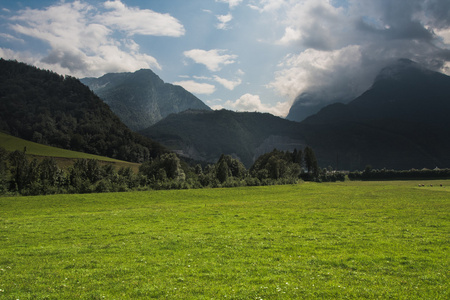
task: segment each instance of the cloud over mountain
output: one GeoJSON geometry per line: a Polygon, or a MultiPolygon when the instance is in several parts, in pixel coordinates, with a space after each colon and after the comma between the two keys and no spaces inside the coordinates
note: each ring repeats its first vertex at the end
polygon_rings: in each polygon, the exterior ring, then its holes
{"type": "Polygon", "coordinates": [[[169,82],[179,81],[180,76],[188,76],[191,91],[198,90],[204,101],[223,107],[228,100],[234,101],[246,94],[257,95],[261,102],[275,108],[278,102],[286,102],[289,107],[295,100],[301,107],[322,106],[335,101],[349,101],[368,88],[378,71],[386,65],[400,58],[408,58],[433,70],[450,74],[450,0],[217,0],[213,1],[195,0],[185,1],[83,0],[3,1],[0,13],[0,56],[6,59],[16,59],[61,73],[80,77],[101,75],[113,72],[132,72],[142,68],[153,69],[169,82]],[[246,76],[237,74],[241,69],[246,76]]]}
{"type": "Polygon", "coordinates": [[[199,94],[204,94],[208,95],[214,93],[215,89],[216,89],[215,86],[207,83],[201,83],[191,80],[183,80],[185,81],[181,81],[173,82],[174,85],[178,85],[181,86],[188,91],[192,93],[199,94]]]}
{"type": "MultiPolygon", "coordinates": [[[[449,41],[450,23],[450,5],[449,1],[433,0],[419,1],[383,0],[379,1],[361,0],[338,1],[318,0],[306,0],[304,1],[276,1],[277,5],[272,7],[280,15],[286,15],[282,22],[285,28],[284,33],[277,41],[282,45],[290,45],[294,50],[280,62],[279,67],[271,86],[291,100],[307,101],[301,105],[324,104],[339,99],[343,101],[350,100],[369,87],[376,73],[385,65],[399,58],[410,58],[431,69],[450,74],[450,45],[449,41]],[[300,95],[310,95],[305,98],[300,95]]],[[[268,6],[272,1],[258,1],[260,10],[268,6]]]]}
{"type": "Polygon", "coordinates": [[[276,116],[282,116],[284,117],[289,109],[289,104],[285,102],[279,102],[274,106],[269,105],[267,104],[263,104],[259,96],[247,93],[243,95],[235,101],[226,101],[226,105],[238,111],[254,112],[255,111],[263,112],[267,112],[272,114],[276,116]]]}
{"type": "Polygon", "coordinates": [[[9,18],[10,28],[16,33],[31,37],[48,45],[48,52],[45,56],[28,53],[12,52],[7,49],[0,50],[3,58],[17,58],[26,57],[24,61],[62,73],[78,76],[94,76],[103,74],[107,72],[132,71],[141,68],[162,68],[154,56],[139,52],[139,46],[132,38],[136,35],[147,35],[177,37],[185,33],[184,27],[178,20],[167,14],[160,14],[148,9],[140,9],[127,6],[118,0],[104,2],[102,6],[94,6],[82,1],[60,2],[45,8],[39,9],[25,8],[9,18]]]}

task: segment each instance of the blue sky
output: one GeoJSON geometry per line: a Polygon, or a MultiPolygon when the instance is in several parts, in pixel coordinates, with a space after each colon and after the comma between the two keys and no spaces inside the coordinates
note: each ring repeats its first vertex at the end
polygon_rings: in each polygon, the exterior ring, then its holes
{"type": "Polygon", "coordinates": [[[337,100],[345,102],[357,96],[369,87],[376,74],[385,64],[402,57],[410,58],[430,68],[450,74],[450,1],[446,0],[262,0],[150,0],[146,1],[126,0],[81,0],[77,1],[41,0],[2,1],[0,5],[0,56],[6,59],[15,59],[60,73],[81,77],[97,77],[110,72],[132,72],[142,68],[150,68],[165,81],[183,86],[213,108],[224,108],[241,111],[262,111],[285,117],[294,100],[303,101],[302,105],[325,105],[337,100]]]}

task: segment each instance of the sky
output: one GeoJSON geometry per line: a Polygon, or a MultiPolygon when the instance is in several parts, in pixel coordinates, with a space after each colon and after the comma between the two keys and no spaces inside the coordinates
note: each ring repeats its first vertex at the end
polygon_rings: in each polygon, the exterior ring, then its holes
{"type": "Polygon", "coordinates": [[[99,77],[110,72],[132,72],[144,68],[150,68],[166,82],[182,86],[214,109],[224,108],[237,111],[259,111],[285,117],[294,101],[298,101],[303,105],[325,105],[337,101],[345,102],[353,99],[369,88],[378,72],[386,65],[400,58],[409,58],[433,70],[450,75],[450,0],[197,0],[77,0],[28,0],[16,1],[2,0],[0,4],[0,57],[24,62],[62,74],[78,77],[99,77]]]}

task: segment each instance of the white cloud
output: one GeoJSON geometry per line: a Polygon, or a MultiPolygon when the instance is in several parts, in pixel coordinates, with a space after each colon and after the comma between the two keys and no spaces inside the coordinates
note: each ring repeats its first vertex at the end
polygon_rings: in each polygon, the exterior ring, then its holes
{"type": "Polygon", "coordinates": [[[410,0],[406,6],[403,0],[347,0],[343,6],[341,1],[321,0],[284,1],[268,0],[253,0],[252,5],[261,12],[270,12],[274,14],[275,25],[284,28],[283,34],[276,40],[279,45],[297,47],[297,51],[290,54],[283,59],[275,78],[268,86],[273,88],[291,101],[299,101],[304,105],[325,105],[335,101],[347,101],[353,99],[370,87],[376,74],[387,64],[400,58],[408,58],[418,62],[426,67],[443,72],[449,72],[450,20],[447,13],[450,6],[449,2],[444,0],[410,0]]]}
{"type": "Polygon", "coordinates": [[[230,9],[235,7],[239,5],[243,0],[216,0],[216,2],[220,2],[229,4],[230,9]]]}
{"type": "Polygon", "coordinates": [[[435,32],[442,40],[444,44],[450,45],[450,28],[446,28],[448,29],[441,29],[435,30],[435,32]]]}
{"type": "Polygon", "coordinates": [[[219,29],[224,30],[228,29],[228,24],[233,18],[233,17],[230,12],[229,14],[225,15],[220,15],[216,16],[219,22],[216,27],[219,29]]]}
{"type": "Polygon", "coordinates": [[[210,84],[204,83],[199,83],[192,80],[185,80],[187,81],[183,81],[173,82],[174,85],[177,85],[181,86],[188,91],[195,94],[204,94],[208,95],[214,93],[215,91],[215,86],[210,84]]]}
{"type": "Polygon", "coordinates": [[[211,109],[216,110],[221,110],[225,108],[221,105],[219,104],[218,104],[216,105],[209,105],[211,109]]]}
{"type": "Polygon", "coordinates": [[[333,6],[329,0],[307,0],[303,1],[295,2],[287,11],[287,15],[284,21],[286,25],[285,33],[279,42],[284,44],[298,41],[304,46],[308,48],[321,49],[332,49],[338,47],[336,44],[340,42],[344,35],[345,30],[343,25],[347,25],[352,20],[345,15],[344,10],[333,6]]]}
{"type": "Polygon", "coordinates": [[[242,111],[248,111],[253,112],[251,111],[267,112],[277,116],[284,117],[288,114],[291,105],[287,102],[279,102],[274,106],[270,106],[262,103],[259,96],[247,93],[241,96],[240,98],[233,102],[228,100],[225,104],[225,106],[229,107],[235,110],[242,111]]]}
{"type": "Polygon", "coordinates": [[[251,2],[254,4],[249,4],[249,7],[253,9],[257,10],[261,12],[266,12],[275,11],[279,9],[284,5],[287,4],[287,0],[255,0],[251,2]]]}
{"type": "Polygon", "coordinates": [[[26,51],[22,52],[16,51],[6,48],[1,48],[0,46],[0,57],[4,59],[16,60],[19,61],[27,63],[33,65],[35,65],[36,61],[36,59],[32,57],[32,54],[26,51]]]}
{"type": "Polygon", "coordinates": [[[237,79],[233,81],[234,80],[228,80],[220,77],[216,75],[214,75],[214,80],[222,85],[226,88],[230,90],[234,90],[235,87],[239,86],[242,82],[242,80],[241,79],[237,79]]]}
{"type": "Polygon", "coordinates": [[[126,32],[130,35],[139,34],[143,35],[166,36],[178,37],[185,34],[185,30],[182,24],[176,19],[168,14],[161,14],[148,9],[140,9],[126,6],[119,0],[109,1],[104,3],[105,8],[113,10],[99,16],[99,20],[104,24],[126,32]]]}
{"type": "Polygon", "coordinates": [[[199,80],[211,80],[211,78],[206,76],[199,76],[196,75],[192,76],[194,79],[199,80]]]}
{"type": "Polygon", "coordinates": [[[22,39],[18,38],[6,33],[0,33],[0,38],[4,39],[8,41],[18,42],[23,44],[24,43],[26,42],[22,39]]]}
{"type": "Polygon", "coordinates": [[[285,28],[285,32],[284,36],[280,39],[279,43],[282,44],[288,44],[294,41],[296,41],[300,39],[301,37],[301,33],[299,30],[292,28],[288,26],[288,27],[285,28]]]}
{"type": "Polygon", "coordinates": [[[237,58],[237,55],[225,54],[226,50],[217,49],[209,50],[209,51],[198,49],[192,49],[194,50],[185,51],[184,54],[186,57],[190,58],[196,62],[196,63],[203,64],[211,71],[215,72],[221,70],[222,66],[231,64],[235,63],[235,59],[237,58]]]}
{"type": "Polygon", "coordinates": [[[450,77],[450,62],[446,62],[444,65],[443,67],[442,65],[441,71],[447,75],[449,75],[450,77]]]}
{"type": "Polygon", "coordinates": [[[280,65],[282,69],[276,73],[275,79],[269,86],[275,88],[281,95],[286,96],[292,101],[299,95],[303,93],[318,93],[323,97],[322,102],[331,99],[347,98],[349,95],[356,96],[367,88],[370,84],[374,72],[368,72],[371,70],[364,70],[362,63],[362,56],[360,46],[355,45],[332,51],[326,51],[309,49],[297,55],[291,55],[285,58],[280,65]],[[364,72],[371,76],[363,76],[364,72]],[[330,93],[325,96],[324,93],[330,93]]]}
{"type": "MultiPolygon", "coordinates": [[[[108,1],[103,4],[109,10],[105,12],[80,0],[68,3],[59,2],[54,5],[41,9],[24,9],[9,18],[10,28],[17,33],[38,39],[48,44],[50,48],[46,56],[31,54],[26,61],[40,67],[51,69],[57,72],[80,77],[89,76],[100,76],[107,72],[113,72],[134,71],[141,68],[151,68],[162,69],[156,59],[150,55],[141,53],[138,44],[130,37],[136,34],[176,36],[184,35],[184,28],[178,21],[169,15],[156,13],[150,10],[143,10],[128,7],[120,1],[108,1]],[[117,38],[117,30],[127,35],[117,38]]],[[[10,57],[15,55],[9,52],[10,57]]]]}
{"type": "Polygon", "coordinates": [[[17,23],[11,24],[11,28],[18,33],[26,35],[48,42],[52,48],[57,48],[61,47],[68,48],[77,48],[96,47],[100,43],[106,42],[106,37],[110,32],[106,27],[99,24],[89,24],[87,18],[93,8],[89,5],[78,2],[72,3],[63,3],[41,10],[28,8],[19,12],[19,14],[10,18],[10,20],[17,23]]]}

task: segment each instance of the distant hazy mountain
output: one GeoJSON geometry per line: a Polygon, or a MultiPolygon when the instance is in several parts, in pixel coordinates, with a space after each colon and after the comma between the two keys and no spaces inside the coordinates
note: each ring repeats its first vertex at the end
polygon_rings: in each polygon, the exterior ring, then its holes
{"type": "MultiPolygon", "coordinates": [[[[308,117],[313,115],[319,112],[322,108],[326,106],[326,105],[317,100],[307,93],[303,93],[296,98],[293,103],[286,118],[287,119],[293,121],[300,122],[304,120],[308,117]],[[312,104],[317,102],[319,104],[312,104]]],[[[327,103],[336,103],[347,102],[343,99],[333,99],[335,100],[327,103]]],[[[351,98],[346,100],[352,100],[351,98]]]]}
{"type": "Polygon", "coordinates": [[[164,83],[155,73],[148,69],[142,69],[133,73],[110,73],[98,78],[85,78],[80,81],[90,87],[104,102],[108,104],[114,113],[130,128],[135,131],[147,128],[172,113],[177,113],[188,109],[211,110],[203,102],[180,86],[164,83]]]}
{"type": "Polygon", "coordinates": [[[266,113],[239,113],[225,110],[215,111],[200,111],[191,110],[171,115],[140,133],[158,141],[183,155],[194,159],[212,162],[216,162],[222,154],[228,154],[240,159],[248,168],[259,155],[272,151],[275,148],[282,150],[290,150],[303,148],[305,144],[298,132],[298,124],[266,113]]]}
{"type": "Polygon", "coordinates": [[[329,105],[317,114],[306,119],[305,123],[327,124],[345,121],[362,121],[367,122],[382,119],[394,119],[399,121],[423,123],[449,122],[448,114],[450,113],[450,77],[440,73],[431,71],[410,60],[402,59],[396,63],[386,67],[379,73],[370,89],[346,105],[342,104],[329,105]]]}
{"type": "Polygon", "coordinates": [[[213,161],[223,154],[233,154],[249,166],[257,156],[274,148],[281,150],[303,149],[307,144],[313,148],[321,166],[351,170],[364,169],[366,165],[371,165],[375,168],[393,168],[397,169],[450,167],[450,77],[440,73],[430,71],[409,60],[399,60],[398,62],[383,69],[376,78],[371,88],[360,96],[347,104],[338,103],[327,106],[314,115],[300,123],[284,120],[268,114],[252,113],[236,113],[228,111],[204,112],[188,112],[172,115],[142,132],[165,145],[195,159],[213,161]]]}
{"type": "Polygon", "coordinates": [[[347,104],[335,104],[325,107],[318,113],[304,120],[301,125],[313,128],[314,136],[309,137],[308,141],[315,146],[323,161],[331,164],[335,161],[343,167],[353,169],[362,169],[367,163],[377,168],[395,168],[399,169],[418,168],[450,167],[450,76],[428,70],[409,60],[403,59],[383,69],[376,78],[372,87],[356,99],[347,104]]]}
{"type": "Polygon", "coordinates": [[[130,161],[141,162],[167,152],[161,145],[132,131],[124,124],[120,120],[103,101],[77,79],[69,76],[64,77],[53,72],[39,69],[19,62],[0,59],[0,130],[21,138],[48,145],[130,161]]]}

